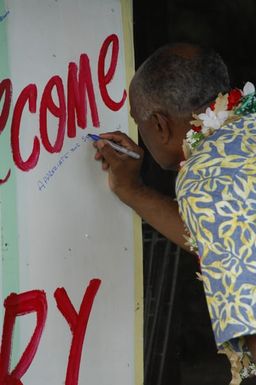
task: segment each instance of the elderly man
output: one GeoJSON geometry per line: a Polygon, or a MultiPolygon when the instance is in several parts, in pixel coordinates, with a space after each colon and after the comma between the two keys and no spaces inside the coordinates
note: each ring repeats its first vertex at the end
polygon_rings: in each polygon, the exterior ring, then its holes
{"type": "Polygon", "coordinates": [[[177,44],[161,48],[145,61],[135,74],[130,86],[130,98],[131,114],[137,125],[141,136],[146,146],[154,158],[163,169],[180,169],[176,184],[177,202],[143,185],[140,179],[141,160],[136,160],[116,152],[103,139],[111,140],[143,155],[143,151],[130,138],[119,132],[102,134],[102,141],[97,142],[97,151],[95,158],[102,161],[102,169],[108,171],[110,189],[125,203],[131,207],[150,224],[169,239],[184,248],[199,253],[202,275],[207,302],[217,346],[229,356],[231,362],[233,375],[232,384],[238,384],[242,378],[255,374],[256,350],[256,210],[256,132],[255,115],[256,107],[254,86],[248,82],[243,91],[230,89],[228,72],[224,63],[218,54],[189,44],[177,44]]]}

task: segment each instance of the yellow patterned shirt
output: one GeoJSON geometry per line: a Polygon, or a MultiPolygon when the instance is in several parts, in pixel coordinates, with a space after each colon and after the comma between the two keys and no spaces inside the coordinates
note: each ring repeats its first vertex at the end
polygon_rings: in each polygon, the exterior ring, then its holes
{"type": "Polygon", "coordinates": [[[177,199],[179,204],[180,213],[198,247],[201,264],[205,293],[216,341],[218,348],[228,341],[239,351],[238,337],[247,335],[256,334],[256,114],[250,114],[233,123],[223,126],[212,135],[205,139],[194,151],[192,157],[187,160],[178,175],[176,186],[177,199]]]}

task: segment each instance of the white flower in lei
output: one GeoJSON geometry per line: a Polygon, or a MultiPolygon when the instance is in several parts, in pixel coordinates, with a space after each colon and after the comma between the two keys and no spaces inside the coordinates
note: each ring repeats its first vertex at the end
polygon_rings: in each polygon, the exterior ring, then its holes
{"type": "Polygon", "coordinates": [[[193,142],[193,138],[194,132],[192,129],[188,131],[186,135],[187,142],[190,144],[194,143],[193,142]]]}
{"type": "Polygon", "coordinates": [[[255,89],[254,85],[250,82],[246,82],[246,84],[244,86],[243,91],[243,95],[245,96],[255,93],[255,89]]]}
{"type": "Polygon", "coordinates": [[[202,121],[202,128],[201,133],[206,134],[211,127],[214,131],[215,130],[219,129],[227,119],[229,115],[229,111],[221,111],[217,113],[216,113],[209,107],[208,106],[205,113],[198,114],[198,118],[202,121]]]}

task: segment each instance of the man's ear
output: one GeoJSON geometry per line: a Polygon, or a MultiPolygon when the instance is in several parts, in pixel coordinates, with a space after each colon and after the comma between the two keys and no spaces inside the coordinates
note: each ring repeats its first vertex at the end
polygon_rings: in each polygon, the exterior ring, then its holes
{"type": "Polygon", "coordinates": [[[169,142],[171,134],[170,129],[169,118],[164,114],[160,112],[156,112],[152,114],[152,119],[154,119],[155,129],[156,127],[157,133],[163,144],[167,144],[169,142]]]}

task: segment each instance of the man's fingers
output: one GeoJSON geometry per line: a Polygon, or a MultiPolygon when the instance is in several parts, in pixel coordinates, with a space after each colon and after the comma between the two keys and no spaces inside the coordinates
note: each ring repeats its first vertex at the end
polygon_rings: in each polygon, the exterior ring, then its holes
{"type": "Polygon", "coordinates": [[[104,146],[105,145],[104,142],[102,141],[94,142],[93,145],[97,151],[96,150],[95,156],[95,160],[99,161],[100,159],[103,163],[104,160],[103,155],[101,151],[101,150],[104,146]],[[103,143],[99,143],[102,142],[103,142],[103,143]]]}
{"type": "Polygon", "coordinates": [[[100,160],[102,159],[102,154],[97,150],[95,154],[95,160],[99,161],[100,160]]]}
{"type": "Polygon", "coordinates": [[[114,162],[115,160],[119,160],[120,158],[120,157],[114,149],[112,149],[110,145],[102,140],[99,140],[97,143],[97,148],[104,160],[110,164],[114,162]]]}
{"type": "Polygon", "coordinates": [[[97,152],[95,154],[95,160],[103,162],[102,163],[102,170],[106,171],[107,170],[109,169],[109,165],[108,163],[101,152],[100,153],[100,149],[97,148],[96,144],[94,144],[94,146],[97,150],[97,152]]]}
{"type": "MultiPolygon", "coordinates": [[[[109,185],[112,191],[116,193],[120,198],[126,194],[128,189],[132,190],[132,186],[136,186],[140,184],[139,178],[141,165],[143,157],[143,149],[138,146],[135,143],[130,146],[131,150],[141,155],[141,160],[134,159],[127,154],[121,153],[114,149],[109,141],[111,139],[117,142],[120,137],[124,138],[124,135],[120,133],[115,133],[110,136],[106,134],[104,136],[108,138],[97,140],[94,144],[94,146],[97,150],[97,154],[95,155],[95,159],[102,161],[102,169],[108,172],[108,177],[109,185]]],[[[127,148],[129,146],[123,146],[127,148]]],[[[122,144],[125,143],[121,141],[122,144]]]]}
{"type": "Polygon", "coordinates": [[[138,147],[136,143],[125,134],[119,131],[114,131],[116,132],[105,133],[100,135],[101,138],[104,139],[113,141],[131,150],[135,150],[138,147]]]}
{"type": "MultiPolygon", "coordinates": [[[[95,155],[95,159],[99,161],[102,161],[102,170],[107,171],[110,167],[112,171],[120,166],[121,162],[125,161],[134,162],[134,159],[130,158],[128,155],[121,153],[118,152],[114,149],[110,145],[107,140],[99,140],[93,144],[97,151],[95,155]]],[[[135,150],[132,146],[132,150],[139,154],[141,158],[141,162],[142,161],[144,152],[142,148],[141,148],[135,144],[135,150]]],[[[125,147],[128,148],[128,146],[125,147]]]]}

